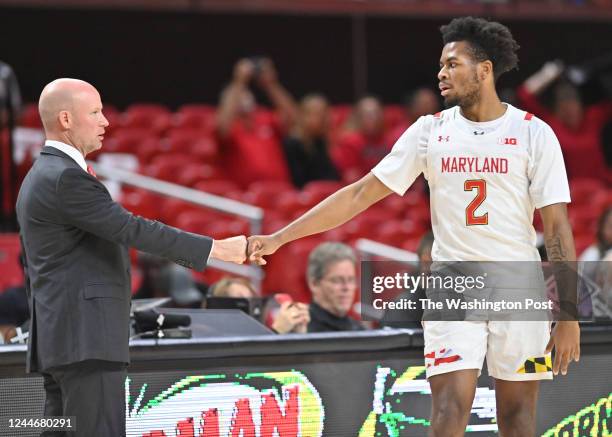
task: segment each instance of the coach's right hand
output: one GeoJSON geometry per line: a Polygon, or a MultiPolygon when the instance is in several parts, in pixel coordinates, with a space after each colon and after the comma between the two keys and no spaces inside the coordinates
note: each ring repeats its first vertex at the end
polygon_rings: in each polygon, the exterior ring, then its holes
{"type": "Polygon", "coordinates": [[[245,236],[243,235],[220,240],[214,240],[213,248],[210,257],[219,260],[241,264],[246,261],[247,253],[247,241],[245,236]]]}
{"type": "Polygon", "coordinates": [[[266,261],[262,256],[274,254],[282,244],[278,238],[273,235],[258,235],[254,236],[248,237],[248,254],[249,260],[259,265],[265,265],[266,261]]]}

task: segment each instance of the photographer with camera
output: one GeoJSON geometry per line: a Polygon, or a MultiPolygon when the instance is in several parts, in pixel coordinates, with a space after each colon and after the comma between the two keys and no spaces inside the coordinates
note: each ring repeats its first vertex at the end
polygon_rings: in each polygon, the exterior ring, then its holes
{"type": "Polygon", "coordinates": [[[584,177],[610,180],[611,169],[606,166],[601,138],[603,127],[612,116],[612,102],[605,100],[599,103],[584,106],[577,86],[571,81],[572,75],[568,73],[566,66],[559,60],[547,62],[518,88],[517,95],[521,106],[526,110],[533,113],[549,124],[556,134],[560,142],[570,178],[584,177]],[[537,97],[556,81],[553,91],[553,105],[552,110],[545,107],[537,97]]]}
{"type": "Polygon", "coordinates": [[[297,106],[293,98],[280,83],[273,63],[269,58],[254,57],[240,60],[235,64],[232,81],[222,92],[217,117],[217,133],[223,152],[225,166],[229,176],[241,186],[246,187],[252,182],[261,180],[291,182],[283,154],[281,139],[294,123],[297,117],[297,106]],[[255,85],[264,92],[274,106],[275,114],[258,108],[249,85],[255,85]]]}

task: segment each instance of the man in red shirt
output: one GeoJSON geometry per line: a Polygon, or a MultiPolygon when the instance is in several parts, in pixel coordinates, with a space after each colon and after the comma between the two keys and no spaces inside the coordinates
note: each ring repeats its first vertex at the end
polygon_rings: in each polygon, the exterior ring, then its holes
{"type": "Polygon", "coordinates": [[[297,110],[293,98],[279,82],[273,63],[267,58],[240,59],[236,64],[232,81],[222,92],[217,118],[217,132],[222,150],[226,171],[232,180],[245,188],[252,182],[262,180],[290,182],[289,174],[282,151],[281,142],[282,136],[295,121],[297,110]],[[257,108],[255,99],[248,86],[252,81],[256,83],[267,95],[277,111],[276,113],[257,108]]]}
{"type": "Polygon", "coordinates": [[[427,87],[419,87],[410,93],[407,98],[405,104],[405,118],[385,136],[389,144],[394,144],[410,125],[412,125],[419,117],[434,114],[440,111],[440,102],[437,96],[431,88],[427,87]]]}
{"type": "Polygon", "coordinates": [[[392,144],[386,142],[383,108],[379,99],[373,96],[367,96],[360,99],[355,105],[351,118],[345,131],[340,134],[332,154],[334,162],[346,178],[347,174],[355,173],[355,177],[360,177],[367,173],[375,165],[390,151],[392,144]]]}
{"type": "Polygon", "coordinates": [[[601,140],[601,134],[604,126],[612,117],[612,102],[607,102],[584,106],[577,89],[568,83],[559,83],[555,89],[554,107],[552,111],[541,104],[537,97],[540,93],[561,76],[565,69],[560,61],[546,63],[540,70],[530,77],[518,88],[517,93],[520,103],[524,109],[537,115],[551,126],[561,143],[569,178],[584,177],[612,180],[610,171],[605,162],[601,140]]]}

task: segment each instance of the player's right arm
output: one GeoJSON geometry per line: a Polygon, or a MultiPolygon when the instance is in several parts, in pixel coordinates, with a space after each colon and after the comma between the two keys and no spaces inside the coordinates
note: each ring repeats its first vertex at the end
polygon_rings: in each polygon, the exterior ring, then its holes
{"type": "Polygon", "coordinates": [[[425,150],[429,135],[429,127],[432,117],[422,117],[406,130],[393,147],[392,151],[367,175],[358,181],[337,191],[290,224],[270,236],[253,236],[249,238],[248,259],[262,265],[266,263],[263,256],[272,254],[281,246],[297,239],[329,230],[341,225],[383,198],[394,192],[402,196],[425,168],[425,150]]]}
{"type": "Polygon", "coordinates": [[[315,206],[303,215],[285,227],[269,236],[255,236],[249,237],[249,259],[261,265],[266,264],[263,256],[272,254],[283,245],[303,237],[327,231],[345,223],[375,203],[392,193],[392,191],[370,172],[367,175],[358,181],[339,190],[315,206]]]}

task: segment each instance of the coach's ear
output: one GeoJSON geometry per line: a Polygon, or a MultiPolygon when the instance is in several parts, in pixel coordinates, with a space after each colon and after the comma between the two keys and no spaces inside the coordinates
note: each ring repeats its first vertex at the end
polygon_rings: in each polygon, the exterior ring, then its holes
{"type": "Polygon", "coordinates": [[[58,113],[58,120],[61,127],[65,130],[70,129],[72,126],[72,115],[69,111],[63,110],[58,113]]]}
{"type": "Polygon", "coordinates": [[[485,81],[488,77],[493,78],[493,65],[491,61],[490,60],[486,60],[481,62],[480,62],[478,66],[478,74],[480,81],[485,81]]]}

